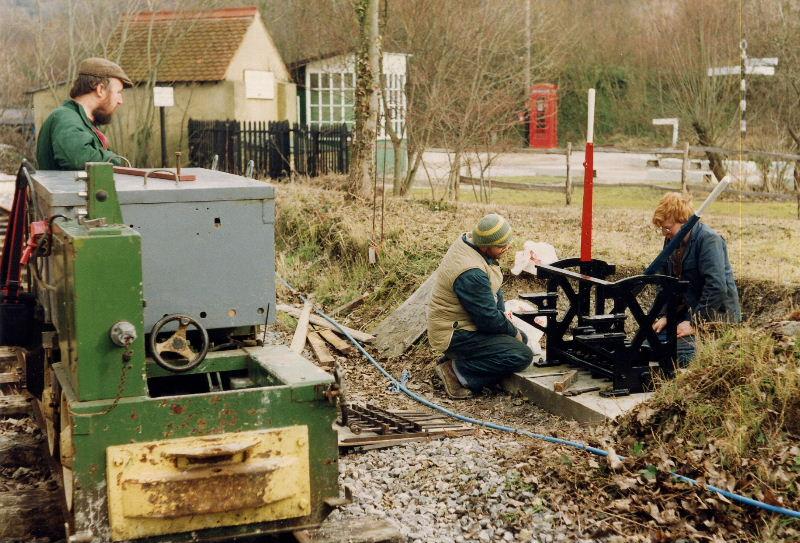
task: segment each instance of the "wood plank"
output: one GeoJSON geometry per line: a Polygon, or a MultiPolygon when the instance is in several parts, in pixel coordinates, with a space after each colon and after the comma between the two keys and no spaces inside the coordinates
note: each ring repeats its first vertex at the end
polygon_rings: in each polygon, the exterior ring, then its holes
{"type": "Polygon", "coordinates": [[[28,397],[21,395],[10,395],[8,396],[0,396],[0,418],[4,418],[25,416],[29,416],[31,408],[30,407],[30,400],[28,397]]]}
{"type": "Polygon", "coordinates": [[[20,383],[22,380],[21,374],[16,371],[6,372],[0,373],[0,384],[11,384],[20,383]]]}
{"type": "Polygon", "coordinates": [[[55,540],[63,540],[64,534],[64,522],[61,506],[61,493],[59,488],[48,490],[45,485],[31,489],[0,492],[0,541],[28,541],[37,537],[49,537],[55,540]]]}
{"type": "MultiPolygon", "coordinates": [[[[364,343],[370,343],[375,341],[375,336],[347,327],[342,325],[342,328],[348,332],[354,339],[364,343]]],[[[300,309],[284,304],[277,304],[277,310],[288,314],[296,318],[300,317],[301,311],[300,309]]],[[[336,327],[323,318],[312,314],[310,318],[310,322],[315,325],[323,327],[332,330],[336,330],[336,327]]]]}
{"type": "Polygon", "coordinates": [[[319,335],[339,352],[346,355],[354,351],[355,348],[352,343],[342,338],[333,331],[331,330],[320,330],[319,335]]]}
{"type": "Polygon", "coordinates": [[[42,461],[41,457],[42,453],[41,447],[42,439],[40,435],[18,433],[16,434],[10,434],[0,435],[0,466],[7,467],[17,466],[28,467],[38,464],[42,461]]]}
{"type": "Polygon", "coordinates": [[[327,520],[318,529],[302,530],[293,533],[299,543],[375,543],[401,541],[402,536],[398,530],[384,518],[369,516],[351,519],[333,520],[327,520]]]}
{"type": "Polygon", "coordinates": [[[298,354],[302,353],[303,349],[305,345],[308,332],[310,316],[313,308],[313,299],[308,298],[304,304],[304,306],[300,314],[297,326],[290,346],[290,350],[298,354]]]}
{"type": "Polygon", "coordinates": [[[375,345],[385,357],[396,357],[401,355],[425,333],[427,328],[427,307],[435,281],[436,274],[432,273],[410,297],[376,327],[373,332],[376,337],[375,345]]]}
{"type": "Polygon", "coordinates": [[[553,387],[554,392],[564,392],[568,388],[577,380],[578,370],[571,370],[554,382],[553,387]]]}
{"type": "MultiPolygon", "coordinates": [[[[148,179],[155,178],[176,181],[176,174],[172,172],[162,171],[165,169],[150,170],[115,166],[113,169],[114,173],[142,177],[147,173],[148,179]]],[[[183,182],[196,180],[196,175],[190,174],[181,174],[179,177],[179,181],[183,182]]]]}
{"type": "Polygon", "coordinates": [[[308,342],[312,350],[320,365],[329,367],[333,365],[335,361],[335,359],[328,349],[325,342],[318,332],[310,332],[307,337],[308,342]]]}
{"type": "Polygon", "coordinates": [[[364,301],[370,294],[370,292],[365,292],[356,298],[332,310],[330,314],[333,316],[335,316],[343,312],[346,312],[352,309],[364,301]]]}
{"type": "Polygon", "coordinates": [[[18,367],[18,359],[17,348],[13,347],[0,347],[0,372],[5,372],[13,370],[16,367],[18,367]]]}

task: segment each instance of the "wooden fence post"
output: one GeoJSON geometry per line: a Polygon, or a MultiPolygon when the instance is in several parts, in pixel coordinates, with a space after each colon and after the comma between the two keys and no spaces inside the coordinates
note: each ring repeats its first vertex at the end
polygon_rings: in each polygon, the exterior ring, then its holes
{"type": "Polygon", "coordinates": [[[687,141],[684,145],[682,166],[681,173],[681,191],[684,193],[688,192],[687,184],[689,157],[689,142],[687,141]]]}
{"type": "Polygon", "coordinates": [[[571,203],[572,197],[572,183],[570,162],[571,158],[572,150],[572,143],[568,141],[566,151],[566,179],[565,194],[566,204],[568,207],[571,203]]]}

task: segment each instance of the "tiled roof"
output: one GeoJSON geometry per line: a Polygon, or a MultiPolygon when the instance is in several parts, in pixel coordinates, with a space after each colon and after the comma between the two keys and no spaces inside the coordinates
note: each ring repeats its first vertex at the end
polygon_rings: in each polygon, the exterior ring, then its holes
{"type": "Polygon", "coordinates": [[[168,11],[139,13],[120,23],[112,35],[111,43],[120,45],[119,63],[133,82],[147,81],[154,70],[158,82],[197,82],[222,80],[249,27],[258,14],[257,7],[223,9],[201,12],[184,12],[168,11]]]}

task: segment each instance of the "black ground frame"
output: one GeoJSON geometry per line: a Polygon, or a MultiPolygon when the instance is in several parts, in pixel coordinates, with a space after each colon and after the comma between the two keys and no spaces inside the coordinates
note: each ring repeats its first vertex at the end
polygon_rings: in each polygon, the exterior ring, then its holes
{"type": "Polygon", "coordinates": [[[611,282],[605,279],[615,273],[615,266],[596,259],[584,263],[576,257],[537,267],[538,276],[547,281],[547,293],[521,294],[521,298],[534,304],[538,309],[532,311],[514,312],[517,317],[543,331],[546,338],[546,365],[570,364],[590,371],[593,375],[610,379],[613,383],[610,389],[602,392],[608,396],[619,396],[651,389],[654,369],[666,376],[674,375],[677,353],[677,328],[687,283],[676,278],[662,275],[638,275],[611,282]],[[643,307],[637,296],[650,285],[656,288],[655,298],[649,307],[643,307]],[[666,316],[665,339],[660,339],[653,329],[653,325],[660,316],[666,316]],[[533,320],[541,315],[547,318],[546,326],[542,326],[533,320]],[[628,312],[633,319],[633,325],[625,328],[628,312]],[[559,300],[566,300],[567,305],[559,312],[559,300]]]}

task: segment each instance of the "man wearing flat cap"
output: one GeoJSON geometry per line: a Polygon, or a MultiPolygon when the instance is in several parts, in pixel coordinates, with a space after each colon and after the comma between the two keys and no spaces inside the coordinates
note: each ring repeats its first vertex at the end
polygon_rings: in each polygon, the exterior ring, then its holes
{"type": "Polygon", "coordinates": [[[86,162],[110,162],[116,165],[124,165],[125,159],[109,149],[109,140],[98,127],[110,123],[113,114],[123,102],[122,90],[132,86],[131,81],[119,65],[103,58],[88,58],[80,64],[77,78],[70,91],[70,99],[52,112],[43,124],[38,136],[37,147],[38,168],[45,170],[82,170],[86,162]]]}
{"type": "Polygon", "coordinates": [[[493,213],[485,216],[476,224],[471,233],[463,233],[451,245],[437,270],[437,275],[429,303],[427,327],[431,347],[445,354],[435,371],[443,383],[448,396],[455,399],[467,398],[507,376],[526,368],[533,360],[533,352],[527,345],[527,337],[512,324],[505,314],[504,296],[501,289],[503,277],[498,260],[510,246],[512,228],[503,216],[493,213]]]}

